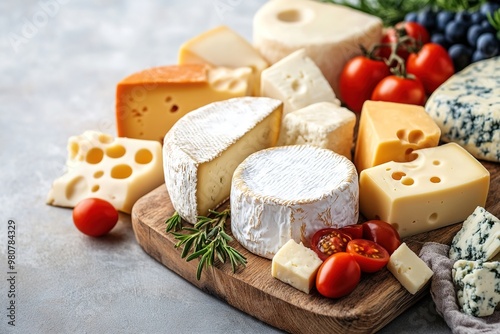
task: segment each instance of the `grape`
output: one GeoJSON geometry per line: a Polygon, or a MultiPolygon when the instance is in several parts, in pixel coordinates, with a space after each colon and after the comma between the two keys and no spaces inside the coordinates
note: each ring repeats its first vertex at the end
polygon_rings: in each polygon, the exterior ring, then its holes
{"type": "Polygon", "coordinates": [[[436,13],[434,12],[429,8],[425,8],[424,10],[420,11],[417,15],[417,23],[418,23],[425,27],[428,31],[432,31],[434,28],[436,24],[436,13]]]}
{"type": "Polygon", "coordinates": [[[489,32],[494,33],[496,32],[495,28],[492,26],[491,25],[488,20],[484,20],[481,24],[485,30],[485,32],[489,32]]]}
{"type": "Polygon", "coordinates": [[[489,13],[491,13],[491,14],[500,8],[500,4],[497,3],[487,2],[483,4],[482,4],[480,8],[480,12],[485,16],[489,13]]]}
{"type": "Polygon", "coordinates": [[[410,12],[406,14],[404,18],[404,21],[409,22],[417,22],[417,13],[415,12],[410,12]]]}
{"type": "Polygon", "coordinates": [[[484,19],[485,21],[485,15],[478,11],[471,13],[470,18],[471,23],[474,24],[480,24],[484,19]]]}
{"type": "Polygon", "coordinates": [[[470,13],[466,11],[460,11],[455,14],[455,21],[458,21],[463,22],[469,24],[471,23],[471,20],[470,13]]]}
{"type": "Polygon", "coordinates": [[[454,44],[449,48],[448,52],[454,64],[455,70],[457,72],[461,70],[470,64],[472,55],[472,49],[462,44],[454,44]]]}
{"type": "Polygon", "coordinates": [[[436,24],[437,30],[442,31],[446,30],[445,29],[447,24],[454,19],[455,15],[454,13],[447,11],[442,11],[436,14],[436,24]]]}
{"type": "Polygon", "coordinates": [[[477,44],[477,50],[478,50],[488,58],[497,55],[499,50],[499,45],[498,40],[497,40],[495,35],[492,33],[487,32],[482,34],[478,37],[477,44]]]}
{"type": "Polygon", "coordinates": [[[438,44],[447,49],[449,48],[450,44],[443,33],[434,33],[431,37],[431,42],[434,43],[438,44]]]}
{"type": "Polygon", "coordinates": [[[474,24],[468,29],[467,34],[467,40],[470,46],[474,48],[476,47],[478,37],[485,32],[486,29],[481,25],[479,24],[474,24]]]}
{"type": "Polygon", "coordinates": [[[449,42],[455,44],[453,43],[458,43],[466,41],[468,26],[465,22],[459,21],[454,20],[447,24],[446,28],[445,29],[445,35],[449,42]]]}
{"type": "Polygon", "coordinates": [[[471,61],[471,62],[475,62],[483,60],[488,58],[479,50],[475,50],[472,56],[471,61]]]}

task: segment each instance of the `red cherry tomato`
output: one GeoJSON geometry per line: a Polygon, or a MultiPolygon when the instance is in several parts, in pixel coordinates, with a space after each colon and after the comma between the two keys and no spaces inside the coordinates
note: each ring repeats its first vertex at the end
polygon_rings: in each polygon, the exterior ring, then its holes
{"type": "Polygon", "coordinates": [[[117,223],[119,215],[116,209],[108,202],[104,200],[96,198],[88,198],[79,202],[73,209],[73,221],[78,230],[89,236],[96,237],[101,236],[109,232],[117,223]]]}
{"type": "Polygon", "coordinates": [[[455,73],[454,64],[446,49],[444,49],[441,45],[434,43],[429,43],[424,45],[418,53],[412,53],[408,58],[406,66],[407,72],[412,74],[419,78],[423,85],[427,94],[430,94],[455,73]]]}
{"type": "MultiPolygon", "coordinates": [[[[428,31],[421,25],[415,22],[400,22],[394,26],[385,30],[381,40],[381,44],[388,44],[397,43],[400,39],[409,37],[413,39],[413,42],[409,40],[401,43],[396,51],[397,55],[406,60],[409,56],[413,48],[420,46],[429,42],[430,38],[428,31]]],[[[382,46],[377,51],[377,56],[388,59],[391,53],[391,46],[382,46]]]]}
{"type": "Polygon", "coordinates": [[[321,260],[325,260],[331,255],[338,252],[345,252],[347,244],[351,239],[350,236],[342,232],[338,229],[332,228],[323,228],[325,229],[318,230],[313,236],[311,240],[311,249],[317,253],[321,260]]]}
{"type": "Polygon", "coordinates": [[[390,224],[384,221],[380,220],[371,220],[363,223],[363,239],[370,240],[375,242],[381,246],[391,255],[401,244],[401,239],[396,229],[390,224]]]}
{"type": "Polygon", "coordinates": [[[360,224],[355,224],[351,225],[348,225],[340,228],[339,230],[344,233],[350,236],[352,240],[353,239],[361,239],[363,236],[363,226],[360,224]]]}
{"type": "Polygon", "coordinates": [[[345,252],[340,252],[332,255],[324,261],[318,270],[316,278],[316,290],[322,295],[329,298],[339,298],[352,292],[360,281],[361,273],[360,267],[352,255],[345,252]]]}
{"type": "Polygon", "coordinates": [[[369,240],[361,239],[354,239],[349,242],[346,249],[348,253],[352,255],[359,265],[362,272],[372,273],[377,271],[381,269],[388,263],[390,256],[386,249],[374,242],[369,240]]]}
{"type": "Polygon", "coordinates": [[[400,22],[394,26],[396,29],[400,29],[404,28],[405,32],[406,30],[406,35],[412,37],[416,42],[421,44],[422,45],[427,43],[431,40],[430,39],[429,33],[425,27],[415,22],[400,22]]]}
{"type": "Polygon", "coordinates": [[[380,80],[390,75],[389,67],[382,61],[371,59],[365,56],[357,56],[347,62],[342,71],[340,77],[340,98],[347,106],[351,110],[358,113],[361,112],[363,104],[367,100],[369,100],[374,89],[380,80]]]}
{"type": "Polygon", "coordinates": [[[394,75],[387,76],[379,82],[375,88],[370,100],[379,101],[395,102],[398,103],[420,105],[424,105],[426,97],[424,87],[418,78],[406,78],[394,75]]]}

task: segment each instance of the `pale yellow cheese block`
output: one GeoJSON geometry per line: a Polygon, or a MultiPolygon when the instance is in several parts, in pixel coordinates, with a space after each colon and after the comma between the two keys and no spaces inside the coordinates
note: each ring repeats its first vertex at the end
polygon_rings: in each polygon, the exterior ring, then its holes
{"type": "Polygon", "coordinates": [[[440,129],[432,119],[425,111],[423,107],[414,105],[369,100],[364,103],[360,118],[359,127],[354,157],[354,162],[358,172],[371,167],[390,161],[402,162],[411,160],[415,158],[414,150],[437,146],[440,138],[440,129]]]}

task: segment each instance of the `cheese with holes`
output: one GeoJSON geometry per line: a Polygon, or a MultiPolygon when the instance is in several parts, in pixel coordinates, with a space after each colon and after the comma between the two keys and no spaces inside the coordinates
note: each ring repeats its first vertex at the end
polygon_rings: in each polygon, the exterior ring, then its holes
{"type": "Polygon", "coordinates": [[[418,149],[438,146],[440,136],[440,129],[421,106],[369,100],[364,103],[361,114],[355,151],[354,162],[359,173],[363,170],[386,162],[393,161],[401,162],[410,161],[415,158],[413,151],[418,149]]]}
{"type": "Polygon", "coordinates": [[[258,95],[260,91],[260,76],[262,71],[268,67],[268,63],[250,43],[233,30],[226,26],[220,26],[203,33],[191,39],[183,44],[179,50],[178,61],[179,64],[209,64],[213,66],[221,66],[233,68],[242,67],[250,67],[252,71],[250,80],[251,84],[251,95],[258,95]]]}
{"type": "Polygon", "coordinates": [[[449,253],[449,258],[456,260],[462,259],[475,261],[476,260],[485,261],[492,260],[498,254],[500,254],[500,219],[496,217],[482,207],[478,206],[474,211],[464,222],[460,231],[454,237],[452,241],[449,253]]]}
{"type": "Polygon", "coordinates": [[[291,239],[284,245],[283,245],[272,259],[272,265],[271,272],[272,276],[284,282],[305,293],[310,293],[310,292],[314,285],[317,272],[323,261],[318,256],[314,251],[291,239]]]}
{"type": "Polygon", "coordinates": [[[226,201],[230,193],[232,175],[237,166],[248,156],[254,152],[274,146],[278,138],[282,115],[282,102],[277,100],[263,97],[241,97],[212,103],[189,113],[180,119],[165,136],[163,150],[165,181],[168,192],[173,206],[180,216],[190,223],[195,224],[199,215],[207,215],[210,209],[214,209],[226,201]]]}
{"type": "Polygon", "coordinates": [[[442,130],[442,140],[448,142],[456,142],[466,149],[474,156],[479,159],[500,162],[500,75],[500,56],[473,63],[454,75],[433,92],[426,104],[425,108],[442,130]]]}
{"type": "Polygon", "coordinates": [[[348,60],[362,54],[361,45],[368,49],[381,40],[383,24],[380,18],[340,5],[322,3],[318,1],[304,0],[273,0],[265,3],[256,13],[253,20],[253,41],[255,46],[269,63],[273,64],[295,51],[303,48],[308,56],[317,64],[337,95],[339,97],[339,77],[342,70],[348,60]]]}
{"type": "Polygon", "coordinates": [[[231,216],[231,227],[233,235],[240,244],[254,254],[271,259],[286,242],[291,239],[308,247],[312,236],[317,230],[327,227],[340,227],[358,222],[358,176],[353,163],[346,158],[329,150],[305,145],[295,145],[272,148],[254,153],[242,162],[234,172],[230,196],[231,216]]]}
{"type": "Polygon", "coordinates": [[[387,267],[388,269],[396,278],[408,291],[410,293],[414,295],[424,287],[434,274],[424,261],[417,256],[404,242],[391,254],[387,267]]]}
{"type": "Polygon", "coordinates": [[[336,98],[335,94],[318,67],[310,58],[306,56],[304,49],[294,52],[271,66],[262,72],[261,83],[261,95],[282,100],[284,103],[284,115],[317,102],[329,102],[334,103],[340,106],[340,101],[336,98]]]}
{"type": "Polygon", "coordinates": [[[459,260],[454,263],[452,270],[452,279],[456,287],[457,293],[457,300],[460,307],[464,313],[478,317],[488,316],[494,313],[496,309],[500,309],[500,262],[487,262],[477,261],[459,260]]]}
{"type": "Polygon", "coordinates": [[[74,207],[83,199],[92,197],[100,198],[109,202],[118,210],[130,214],[133,205],[138,199],[163,183],[163,172],[161,144],[156,141],[142,140],[127,138],[114,138],[110,135],[95,131],[85,131],[82,135],[70,137],[68,141],[68,158],[66,164],[67,172],[54,181],[47,198],[47,203],[55,206],[74,207]]]}
{"type": "Polygon", "coordinates": [[[425,232],[463,221],[479,206],[484,206],[486,201],[489,188],[490,175],[487,169],[463,148],[453,142],[437,147],[415,150],[416,159],[410,162],[389,162],[363,170],[360,174],[360,210],[366,219],[380,219],[390,223],[397,229],[401,237],[405,237],[419,233],[425,232]]]}
{"type": "Polygon", "coordinates": [[[328,102],[319,102],[289,113],[284,117],[279,139],[278,145],[300,145],[304,144],[329,149],[350,159],[353,140],[356,117],[353,112],[334,103],[328,102]]]}
{"type": "Polygon", "coordinates": [[[116,94],[116,120],[118,136],[141,139],[157,140],[161,143],[167,131],[184,115],[193,110],[212,102],[231,98],[244,96],[249,94],[249,80],[252,71],[248,68],[242,68],[232,69],[220,67],[211,67],[207,65],[174,65],[172,66],[156,67],[133,74],[118,83],[116,94]]]}

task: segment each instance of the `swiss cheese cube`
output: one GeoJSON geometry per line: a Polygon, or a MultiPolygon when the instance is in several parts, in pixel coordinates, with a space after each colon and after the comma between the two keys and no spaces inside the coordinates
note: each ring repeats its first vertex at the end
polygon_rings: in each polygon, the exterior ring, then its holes
{"type": "Polygon", "coordinates": [[[261,96],[265,96],[278,99],[284,102],[284,115],[317,102],[329,102],[334,103],[340,106],[340,101],[336,98],[335,94],[327,81],[321,71],[311,59],[306,55],[305,50],[301,49],[287,56],[263,71],[261,78],[261,96]]]}
{"type": "Polygon", "coordinates": [[[339,76],[347,61],[356,56],[362,54],[361,45],[368,49],[381,40],[383,25],[380,18],[341,5],[321,3],[320,1],[302,0],[273,0],[265,3],[255,14],[253,22],[253,41],[255,46],[269,63],[273,64],[295,51],[304,48],[307,55],[317,64],[337,95],[339,97],[339,76]]]}
{"type": "Polygon", "coordinates": [[[248,68],[232,69],[199,64],[197,65],[176,65],[153,68],[136,73],[124,79],[118,84],[116,94],[116,120],[118,136],[124,137],[162,141],[166,133],[178,119],[187,113],[211,102],[249,95],[249,79],[252,71],[248,68]]]}
{"type": "Polygon", "coordinates": [[[358,172],[371,167],[390,161],[405,162],[415,158],[413,151],[419,149],[437,146],[440,138],[440,129],[426,112],[422,106],[378,101],[365,101],[361,114],[354,159],[358,172]]]}
{"type": "Polygon", "coordinates": [[[413,151],[418,158],[408,163],[389,162],[363,170],[360,174],[360,210],[366,219],[379,219],[389,222],[397,229],[401,237],[405,237],[464,221],[478,206],[484,206],[486,201],[489,188],[490,175],[487,169],[469,153],[456,143],[449,143],[441,146],[413,151]]]}
{"type": "Polygon", "coordinates": [[[432,276],[433,272],[422,259],[409,248],[406,243],[402,243],[391,255],[387,267],[388,269],[396,278],[408,291],[409,293],[414,294],[423,288],[432,276]]]}
{"type": "Polygon", "coordinates": [[[274,99],[259,97],[241,97],[212,103],[191,112],[180,119],[165,136],[163,148],[163,154],[165,177],[165,183],[173,206],[180,216],[190,223],[195,224],[199,215],[208,215],[210,209],[214,209],[226,201],[229,197],[232,177],[236,168],[246,157],[255,152],[276,145],[282,116],[282,102],[274,99]]]}
{"type": "Polygon", "coordinates": [[[321,260],[315,252],[301,244],[296,243],[293,239],[291,239],[282,246],[272,259],[272,276],[292,286],[297,289],[306,293],[310,293],[311,289],[313,288],[317,272],[322,262],[321,260]]]}
{"type": "Polygon", "coordinates": [[[179,51],[178,60],[178,64],[209,64],[213,66],[221,66],[233,68],[242,67],[248,67],[252,69],[251,78],[251,95],[258,95],[260,91],[260,76],[262,71],[268,67],[268,63],[252,45],[241,36],[233,30],[226,26],[220,26],[203,33],[189,40],[182,45],[179,51]]]}
{"type": "Polygon", "coordinates": [[[353,140],[354,129],[356,121],[356,117],[353,112],[334,103],[328,102],[319,102],[289,113],[284,117],[278,145],[299,145],[304,144],[329,149],[350,159],[353,140]]]}
{"type": "Polygon", "coordinates": [[[110,135],[95,131],[86,131],[82,135],[70,137],[68,141],[68,151],[69,155],[66,163],[67,171],[64,175],[54,181],[47,198],[47,204],[66,207],[74,207],[83,199],[91,197],[100,198],[109,202],[118,210],[130,214],[133,205],[138,199],[163,183],[163,174],[161,144],[156,141],[142,140],[127,138],[114,138],[110,135]]]}

